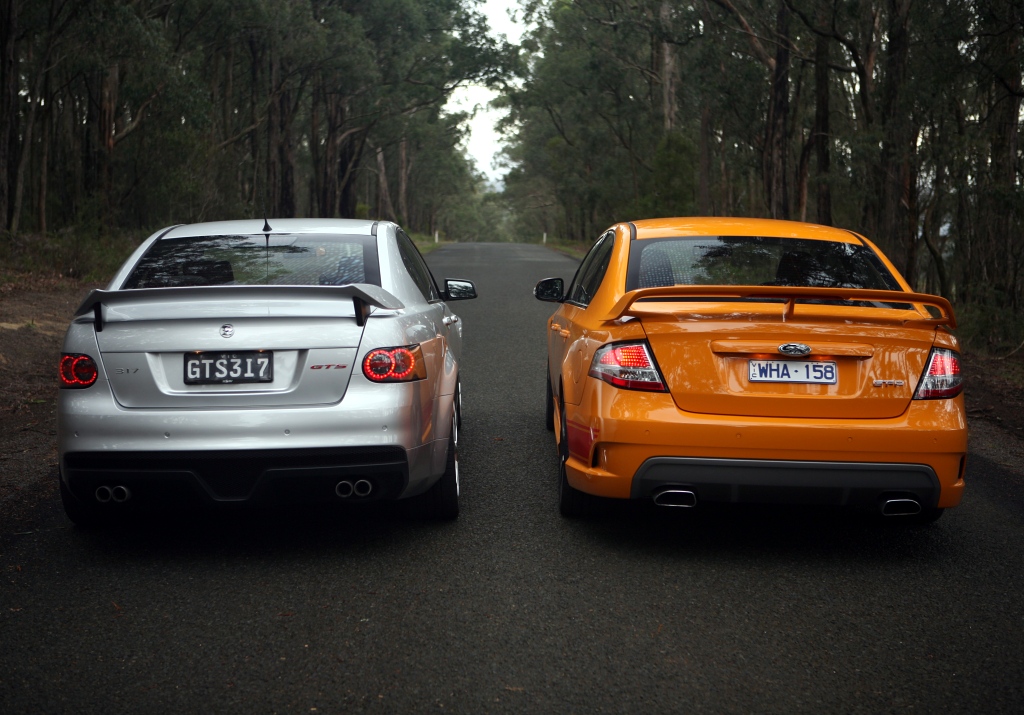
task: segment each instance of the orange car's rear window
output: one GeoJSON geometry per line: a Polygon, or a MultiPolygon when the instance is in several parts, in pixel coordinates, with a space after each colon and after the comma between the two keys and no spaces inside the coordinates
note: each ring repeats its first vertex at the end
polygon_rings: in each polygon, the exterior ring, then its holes
{"type": "Polygon", "coordinates": [[[902,290],[896,279],[869,247],[854,243],[758,236],[688,236],[637,241],[631,242],[626,290],[677,285],[752,285],[851,288],[902,290]]]}

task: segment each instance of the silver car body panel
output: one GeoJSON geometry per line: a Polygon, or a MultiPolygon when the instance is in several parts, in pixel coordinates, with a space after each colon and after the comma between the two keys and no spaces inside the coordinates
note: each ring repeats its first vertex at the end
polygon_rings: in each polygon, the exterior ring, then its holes
{"type": "MultiPolygon", "coordinates": [[[[442,301],[427,302],[405,270],[396,242],[396,225],[380,221],[375,229],[382,286],[307,287],[303,286],[174,288],[118,290],[150,245],[163,236],[192,235],[259,234],[262,221],[240,221],[177,227],[149,237],[103,291],[87,299],[65,335],[64,352],[89,354],[97,359],[100,374],[96,383],[87,389],[61,390],[58,403],[58,449],[62,464],[67,453],[210,451],[399,446],[407,451],[409,475],[402,498],[424,492],[444,473],[461,349],[461,321],[452,322],[450,308],[442,301]],[[188,351],[273,350],[275,379],[269,383],[185,385],[182,360],[188,351]],[[427,379],[411,382],[375,384],[363,375],[361,362],[372,349],[419,344],[426,364],[427,379]],[[358,326],[350,295],[359,292],[373,307],[363,327],[358,326]],[[103,304],[101,330],[95,330],[93,304],[103,304]],[[230,322],[235,332],[229,340],[221,336],[220,328],[230,322]]],[[[371,234],[373,221],[274,220],[274,231],[371,234]]]]}

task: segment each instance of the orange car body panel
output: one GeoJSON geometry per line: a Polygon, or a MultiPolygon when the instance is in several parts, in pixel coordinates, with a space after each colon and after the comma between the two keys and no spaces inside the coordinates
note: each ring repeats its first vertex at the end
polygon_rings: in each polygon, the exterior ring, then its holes
{"type": "Polygon", "coordinates": [[[631,242],[681,236],[765,236],[836,241],[869,246],[908,294],[913,291],[889,260],[867,239],[842,229],[773,220],[693,218],[638,221],[613,226],[614,243],[607,273],[586,309],[563,302],[548,322],[549,371],[556,402],[556,441],[568,440],[567,480],[573,488],[598,496],[630,498],[633,477],[647,458],[662,457],[910,464],[929,465],[941,484],[938,508],[956,506],[962,498],[967,427],[962,394],[950,399],[912,400],[932,346],[959,350],[956,338],[941,324],[956,325],[945,300],[928,301],[948,314],[939,319],[921,303],[906,309],[832,305],[761,303],[693,302],[637,303],[618,318],[610,320],[624,300],[631,242]],[[650,344],[669,390],[661,393],[621,389],[587,375],[596,350],[608,342],[646,340],[650,344]],[[778,359],[777,347],[794,336],[813,349],[808,358],[835,361],[839,375],[836,384],[784,385],[748,382],[746,374],[749,359],[778,359]],[[564,403],[566,435],[561,435],[559,409],[564,403]]]}

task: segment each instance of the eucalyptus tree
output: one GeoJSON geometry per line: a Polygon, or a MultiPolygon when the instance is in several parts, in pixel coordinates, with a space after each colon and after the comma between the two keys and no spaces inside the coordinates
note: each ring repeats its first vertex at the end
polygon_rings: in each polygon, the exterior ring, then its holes
{"type": "MultiPolygon", "coordinates": [[[[1013,0],[938,0],[929,4],[907,0],[706,0],[702,2],[639,0],[526,0],[522,5],[539,26],[524,47],[527,59],[521,85],[504,93],[512,141],[505,154],[510,170],[506,191],[532,236],[541,225],[575,239],[592,239],[603,224],[639,215],[656,216],[664,212],[785,217],[849,226],[871,236],[890,255],[913,286],[941,292],[982,316],[1000,315],[999,308],[1018,309],[1024,294],[1024,150],[1021,140],[1024,66],[1024,5],[1013,0]]],[[[996,321],[983,330],[1002,336],[1020,321],[996,321]]]]}
{"type": "MultiPolygon", "coordinates": [[[[439,114],[452,90],[464,82],[495,82],[514,60],[515,50],[491,38],[472,0],[135,0],[129,3],[118,0],[3,0],[0,63],[0,214],[9,232],[73,228],[100,232],[172,222],[268,213],[274,215],[353,216],[360,212],[390,218],[424,217],[424,228],[437,220],[437,191],[411,184],[424,173],[411,170],[427,160],[418,151],[463,153],[450,123],[439,114]],[[433,212],[418,205],[422,194],[435,205],[433,212]],[[30,216],[20,207],[39,206],[30,216]]],[[[452,160],[437,162],[464,178],[467,168],[452,160]]]]}

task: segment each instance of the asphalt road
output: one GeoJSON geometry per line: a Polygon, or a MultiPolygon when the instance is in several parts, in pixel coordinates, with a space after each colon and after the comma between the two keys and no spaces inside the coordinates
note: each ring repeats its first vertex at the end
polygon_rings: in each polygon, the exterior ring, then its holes
{"type": "Polygon", "coordinates": [[[968,461],[966,501],[929,529],[900,529],[831,512],[664,510],[627,504],[598,519],[569,522],[556,508],[556,459],[552,435],[543,428],[544,321],[552,308],[531,298],[532,284],[549,275],[571,277],[575,262],[537,246],[468,244],[443,248],[427,257],[437,276],[474,279],[481,298],[454,305],[465,327],[462,516],[451,525],[412,521],[385,507],[347,515],[310,513],[152,525],[91,534],[71,527],[57,504],[46,505],[39,530],[5,538],[0,556],[0,713],[239,712],[622,712],[1024,712],[1024,501],[1010,474],[978,457],[968,461]]]}

